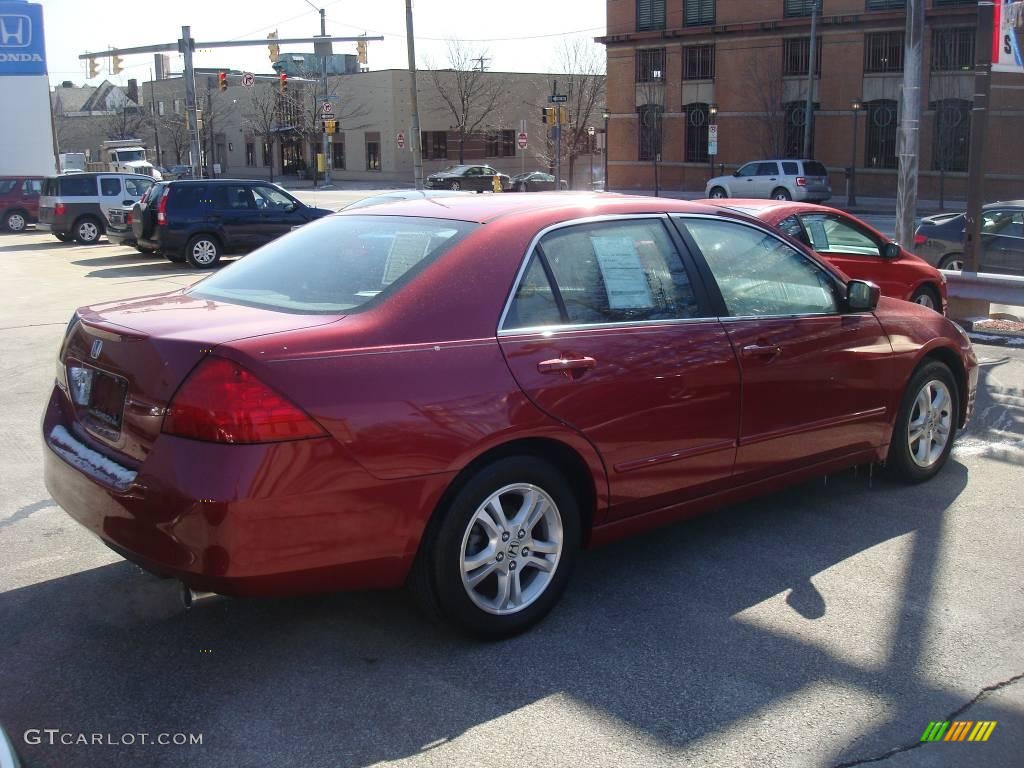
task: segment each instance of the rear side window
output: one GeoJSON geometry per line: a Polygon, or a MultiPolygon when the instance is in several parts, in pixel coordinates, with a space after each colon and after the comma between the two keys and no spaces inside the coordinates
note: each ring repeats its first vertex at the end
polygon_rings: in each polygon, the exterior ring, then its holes
{"type": "Polygon", "coordinates": [[[213,198],[215,207],[220,210],[241,211],[255,211],[257,206],[252,187],[248,185],[217,185],[213,191],[213,198]]]}
{"type": "Polygon", "coordinates": [[[124,181],[125,188],[128,194],[134,197],[140,197],[153,186],[153,182],[148,180],[133,178],[126,178],[124,181]]]}
{"type": "Polygon", "coordinates": [[[828,177],[828,172],[825,166],[819,162],[815,161],[804,161],[804,175],[814,177],[828,177]]]}
{"type": "Polygon", "coordinates": [[[694,290],[687,272],[661,220],[645,219],[578,225],[553,231],[540,240],[541,256],[547,261],[565,310],[565,321],[571,324],[618,323],[699,317],[699,310],[694,290]]]}
{"type": "Polygon", "coordinates": [[[100,188],[102,196],[117,196],[121,194],[121,181],[117,178],[100,178],[100,188]]]}
{"type": "Polygon", "coordinates": [[[309,314],[335,314],[350,313],[384,300],[399,287],[411,280],[428,264],[441,256],[480,225],[463,221],[391,216],[347,215],[320,219],[268,244],[196,285],[189,293],[194,296],[282,311],[309,314]]]}
{"type": "Polygon", "coordinates": [[[97,184],[96,177],[72,174],[59,179],[60,196],[65,197],[93,197],[97,196],[97,184]]]}
{"type": "Polygon", "coordinates": [[[15,189],[18,183],[18,179],[0,179],[0,194],[8,194],[15,189]]]}
{"type": "Polygon", "coordinates": [[[531,258],[530,264],[520,283],[503,325],[503,329],[515,329],[558,325],[562,323],[562,316],[549,280],[546,274],[538,253],[536,251],[531,258]]]}
{"type": "Polygon", "coordinates": [[[731,222],[702,219],[684,219],[684,223],[702,252],[718,285],[730,316],[739,317],[816,314],[832,314],[838,311],[835,283],[829,274],[811,260],[775,237],[751,227],[731,222]]]}
{"type": "Polygon", "coordinates": [[[798,163],[792,161],[788,162],[782,162],[783,170],[783,174],[789,176],[799,176],[799,168],[798,163]]]}
{"type": "Polygon", "coordinates": [[[212,202],[207,185],[203,184],[191,184],[169,189],[167,207],[168,212],[177,212],[177,213],[199,209],[201,207],[212,207],[212,202]]]}

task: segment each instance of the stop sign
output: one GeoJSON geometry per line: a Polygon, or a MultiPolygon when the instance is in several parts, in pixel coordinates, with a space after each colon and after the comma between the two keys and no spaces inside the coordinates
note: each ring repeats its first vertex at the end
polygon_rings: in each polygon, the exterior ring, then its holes
{"type": "Polygon", "coordinates": [[[399,149],[403,149],[405,145],[405,136],[404,132],[399,132],[397,135],[397,145],[399,149]]]}
{"type": "Polygon", "coordinates": [[[518,145],[520,149],[525,149],[528,144],[528,137],[526,132],[518,132],[517,139],[518,145]]]}

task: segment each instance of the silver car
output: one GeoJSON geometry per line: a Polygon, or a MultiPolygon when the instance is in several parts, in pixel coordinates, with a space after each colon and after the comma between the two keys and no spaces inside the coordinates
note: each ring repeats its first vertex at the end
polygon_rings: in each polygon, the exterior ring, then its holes
{"type": "Polygon", "coordinates": [[[706,186],[706,197],[715,199],[734,198],[790,200],[804,202],[822,202],[830,199],[832,194],[827,168],[819,161],[794,159],[752,161],[742,166],[730,176],[721,176],[710,179],[706,186]]]}

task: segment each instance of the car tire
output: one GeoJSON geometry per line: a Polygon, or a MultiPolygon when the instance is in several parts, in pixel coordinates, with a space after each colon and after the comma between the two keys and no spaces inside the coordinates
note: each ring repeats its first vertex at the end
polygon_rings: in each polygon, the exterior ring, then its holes
{"type": "Polygon", "coordinates": [[[898,412],[887,458],[887,469],[894,478],[905,483],[919,483],[929,479],[940,471],[948,459],[956,434],[959,417],[959,391],[952,372],[945,364],[931,359],[917,369],[909,381],[898,412]]]}
{"type": "Polygon", "coordinates": [[[792,197],[788,190],[782,187],[779,187],[772,191],[771,198],[779,201],[791,201],[792,197]]]}
{"type": "Polygon", "coordinates": [[[71,241],[72,237],[68,233],[62,232],[53,232],[54,236],[60,241],[66,243],[71,241]]]}
{"type": "Polygon", "coordinates": [[[528,188],[527,183],[523,182],[518,185],[518,191],[522,193],[528,192],[528,188]]]}
{"type": "Polygon", "coordinates": [[[163,253],[162,255],[170,261],[174,263],[186,263],[186,258],[184,254],[176,253],[163,253]]]}
{"type": "Polygon", "coordinates": [[[930,285],[923,285],[916,290],[911,297],[912,302],[928,308],[940,313],[942,312],[941,300],[940,295],[936,288],[930,285]]]}
{"type": "Polygon", "coordinates": [[[711,199],[725,199],[729,197],[725,189],[719,186],[715,186],[711,191],[709,197],[711,199]]]}
{"type": "Polygon", "coordinates": [[[103,232],[103,228],[99,220],[92,216],[83,216],[76,221],[72,230],[74,240],[81,245],[92,245],[97,244],[103,232]]]}
{"type": "Polygon", "coordinates": [[[14,210],[6,213],[3,222],[3,229],[8,232],[13,233],[19,233],[25,231],[28,223],[28,217],[25,211],[19,210],[14,210]]]}
{"type": "Polygon", "coordinates": [[[961,253],[953,253],[943,256],[939,263],[938,268],[943,270],[958,271],[962,271],[964,268],[964,255],[961,253]]]}
{"type": "Polygon", "coordinates": [[[449,190],[450,189],[454,191],[458,191],[461,190],[461,186],[460,182],[456,181],[452,181],[449,186],[449,190]]]}
{"type": "Polygon", "coordinates": [[[220,242],[214,235],[199,234],[189,240],[185,250],[185,258],[191,266],[197,269],[210,269],[215,267],[219,261],[223,250],[220,242]]]}
{"type": "Polygon", "coordinates": [[[446,620],[463,631],[479,637],[498,639],[521,633],[544,618],[562,596],[580,547],[580,513],[575,495],[563,474],[552,464],[531,456],[511,456],[482,467],[463,484],[437,512],[424,536],[409,579],[409,588],[418,605],[429,615],[446,620]],[[538,514],[532,527],[522,526],[518,515],[534,514],[538,514]],[[530,510],[523,511],[528,499],[532,500],[530,510]],[[521,605],[514,605],[518,594],[521,605]]]}

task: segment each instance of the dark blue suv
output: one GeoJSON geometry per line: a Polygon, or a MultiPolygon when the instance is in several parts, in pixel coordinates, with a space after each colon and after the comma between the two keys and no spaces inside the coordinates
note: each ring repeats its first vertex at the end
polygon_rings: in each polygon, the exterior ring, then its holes
{"type": "Polygon", "coordinates": [[[157,183],[132,211],[131,226],[139,250],[155,251],[175,262],[187,261],[194,267],[203,269],[215,266],[223,254],[246,253],[308,222],[328,215],[331,211],[307,206],[274,184],[265,181],[219,180],[183,180],[157,183]]]}

